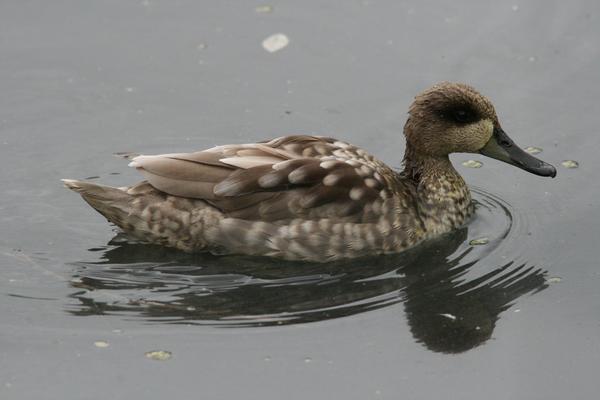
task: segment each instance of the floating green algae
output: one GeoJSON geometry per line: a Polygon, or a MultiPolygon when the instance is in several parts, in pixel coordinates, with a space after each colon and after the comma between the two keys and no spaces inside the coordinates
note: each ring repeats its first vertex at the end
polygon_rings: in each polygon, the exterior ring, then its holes
{"type": "Polygon", "coordinates": [[[565,160],[561,163],[563,167],[570,169],[574,169],[579,167],[579,163],[577,161],[571,160],[565,160]]]}
{"type": "Polygon", "coordinates": [[[145,352],[145,356],[150,359],[160,361],[164,361],[169,359],[172,357],[172,353],[168,351],[160,350],[156,350],[152,351],[145,352]]]}
{"type": "Polygon", "coordinates": [[[475,246],[478,245],[484,245],[489,243],[489,239],[486,237],[481,237],[483,238],[471,239],[473,240],[469,241],[469,245],[475,246]]]}
{"type": "Polygon", "coordinates": [[[481,168],[483,164],[482,162],[474,160],[468,160],[463,162],[462,161],[462,165],[466,167],[473,168],[481,168]]]}

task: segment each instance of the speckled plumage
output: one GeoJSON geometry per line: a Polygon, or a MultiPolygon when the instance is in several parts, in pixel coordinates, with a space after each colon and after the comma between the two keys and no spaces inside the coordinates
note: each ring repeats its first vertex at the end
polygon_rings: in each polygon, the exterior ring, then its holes
{"type": "Polygon", "coordinates": [[[298,260],[326,261],[342,258],[399,252],[429,238],[449,231],[463,224],[473,211],[469,190],[448,159],[448,153],[455,151],[477,151],[487,143],[493,133],[488,128],[498,122],[490,102],[466,85],[443,83],[418,96],[413,104],[405,129],[407,141],[403,173],[396,172],[362,149],[336,139],[313,136],[287,136],[260,143],[222,146],[198,152],[135,157],[130,165],[141,171],[147,180],[131,187],[114,188],[73,180],[65,180],[66,186],[80,193],[91,206],[130,235],[143,240],[192,252],[206,251],[218,254],[248,254],[298,260]],[[465,104],[480,114],[479,121],[463,125],[450,122],[442,115],[447,108],[465,104]]]}

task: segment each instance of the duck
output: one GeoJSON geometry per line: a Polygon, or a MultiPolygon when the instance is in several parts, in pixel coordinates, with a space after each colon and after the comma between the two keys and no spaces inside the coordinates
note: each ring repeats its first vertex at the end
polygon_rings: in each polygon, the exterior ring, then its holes
{"type": "Polygon", "coordinates": [[[452,164],[448,155],[459,152],[482,154],[543,177],[556,177],[556,168],[519,148],[502,128],[491,101],[466,83],[440,82],[417,95],[411,105],[403,131],[406,143],[401,169],[395,170],[365,150],[345,141],[323,136],[303,135],[286,136],[251,144],[228,144],[196,152],[131,156],[129,165],[141,173],[145,179],[131,186],[117,188],[79,180],[63,179],[65,186],[81,195],[88,204],[129,236],[141,241],[191,252],[206,252],[218,255],[230,254],[271,257],[289,260],[324,262],[343,259],[398,253],[463,226],[475,212],[468,186],[452,164]]]}

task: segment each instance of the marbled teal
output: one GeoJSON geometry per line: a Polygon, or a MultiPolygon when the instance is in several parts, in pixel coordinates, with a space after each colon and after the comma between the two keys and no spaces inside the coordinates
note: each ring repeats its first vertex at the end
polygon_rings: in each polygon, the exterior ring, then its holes
{"type": "Polygon", "coordinates": [[[78,192],[96,210],[131,236],[144,241],[192,252],[210,252],[216,254],[241,254],[323,262],[338,259],[400,252],[425,240],[452,230],[466,223],[474,210],[469,190],[463,179],[450,163],[449,154],[455,152],[480,153],[503,161],[540,176],[556,176],[555,168],[520,149],[503,131],[490,101],[466,84],[444,82],[436,85],[417,96],[411,106],[404,130],[406,145],[402,172],[397,172],[364,150],[341,140],[317,136],[288,136],[258,143],[226,145],[197,152],[138,156],[132,159],[130,165],[142,173],[146,180],[130,187],[114,188],[76,180],[63,180],[67,187],[78,192]]]}

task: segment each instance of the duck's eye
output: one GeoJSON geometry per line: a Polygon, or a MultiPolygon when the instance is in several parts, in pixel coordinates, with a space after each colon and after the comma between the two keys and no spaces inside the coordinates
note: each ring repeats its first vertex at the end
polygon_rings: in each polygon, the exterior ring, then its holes
{"type": "Polygon", "coordinates": [[[458,109],[453,112],[453,117],[456,122],[463,123],[469,122],[472,118],[471,114],[466,110],[464,109],[458,109]]]}

